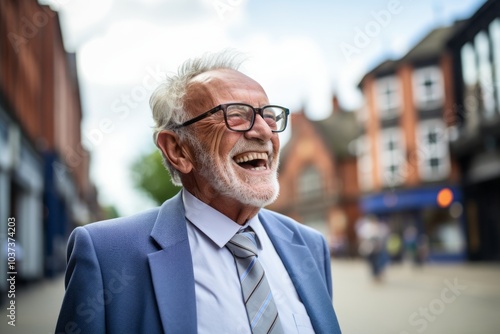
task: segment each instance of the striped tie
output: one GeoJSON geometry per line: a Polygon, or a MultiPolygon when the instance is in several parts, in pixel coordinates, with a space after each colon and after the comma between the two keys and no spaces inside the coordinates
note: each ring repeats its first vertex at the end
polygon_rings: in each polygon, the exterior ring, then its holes
{"type": "Polygon", "coordinates": [[[238,272],[250,326],[253,334],[270,333],[276,334],[283,332],[278,316],[278,312],[268,283],[265,277],[265,272],[257,258],[257,250],[255,236],[255,232],[251,231],[240,232],[234,235],[232,239],[225,245],[234,256],[238,272]]]}

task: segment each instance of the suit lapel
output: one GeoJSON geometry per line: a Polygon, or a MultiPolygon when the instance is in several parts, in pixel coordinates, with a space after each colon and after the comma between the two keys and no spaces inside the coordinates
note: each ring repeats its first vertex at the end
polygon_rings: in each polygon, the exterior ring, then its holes
{"type": "Polygon", "coordinates": [[[319,333],[340,333],[338,323],[328,291],[324,281],[317,272],[316,264],[317,260],[313,256],[309,249],[298,234],[284,225],[280,220],[262,210],[260,215],[260,220],[283,263],[310,318],[315,331],[319,333]]]}
{"type": "Polygon", "coordinates": [[[168,333],[197,333],[195,288],[193,268],[185,220],[185,214],[181,192],[172,199],[164,203],[161,207],[156,221],[152,231],[151,236],[161,248],[158,252],[148,254],[150,269],[157,303],[164,331],[168,333]]]}

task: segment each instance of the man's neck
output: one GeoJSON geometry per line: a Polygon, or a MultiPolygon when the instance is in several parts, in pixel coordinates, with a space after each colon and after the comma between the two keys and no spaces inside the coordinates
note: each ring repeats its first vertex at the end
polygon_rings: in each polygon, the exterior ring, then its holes
{"type": "Polygon", "coordinates": [[[260,209],[259,207],[252,206],[243,204],[239,201],[235,199],[225,196],[220,195],[210,196],[206,196],[200,192],[195,190],[186,189],[194,196],[201,201],[215,209],[223,214],[235,222],[240,225],[244,225],[248,220],[257,215],[260,209]]]}

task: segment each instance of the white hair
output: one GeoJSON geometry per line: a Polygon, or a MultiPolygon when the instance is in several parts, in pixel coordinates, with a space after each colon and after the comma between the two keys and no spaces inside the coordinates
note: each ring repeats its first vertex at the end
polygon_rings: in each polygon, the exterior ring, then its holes
{"type": "MultiPolygon", "coordinates": [[[[167,76],[165,81],[156,88],[149,101],[153,117],[155,124],[153,138],[157,146],[158,134],[164,130],[171,129],[173,125],[180,124],[187,120],[188,113],[184,109],[187,89],[190,82],[193,78],[205,72],[220,69],[225,69],[238,70],[242,62],[241,54],[232,50],[226,50],[216,53],[207,53],[198,58],[191,58],[184,62],[179,68],[177,74],[167,76]]],[[[179,173],[170,163],[162,152],[164,164],[171,176],[173,183],[178,186],[182,185],[179,173]]],[[[177,132],[182,141],[187,139],[188,134],[182,129],[178,129],[177,132]]]]}

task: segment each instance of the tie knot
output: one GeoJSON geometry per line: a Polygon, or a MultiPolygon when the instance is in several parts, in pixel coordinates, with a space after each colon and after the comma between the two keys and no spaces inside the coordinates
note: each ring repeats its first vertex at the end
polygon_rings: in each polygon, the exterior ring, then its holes
{"type": "Polygon", "coordinates": [[[250,230],[246,230],[248,231],[244,231],[236,233],[226,245],[226,247],[232,252],[233,256],[241,258],[245,258],[257,255],[257,248],[256,237],[255,232],[250,230]]]}

